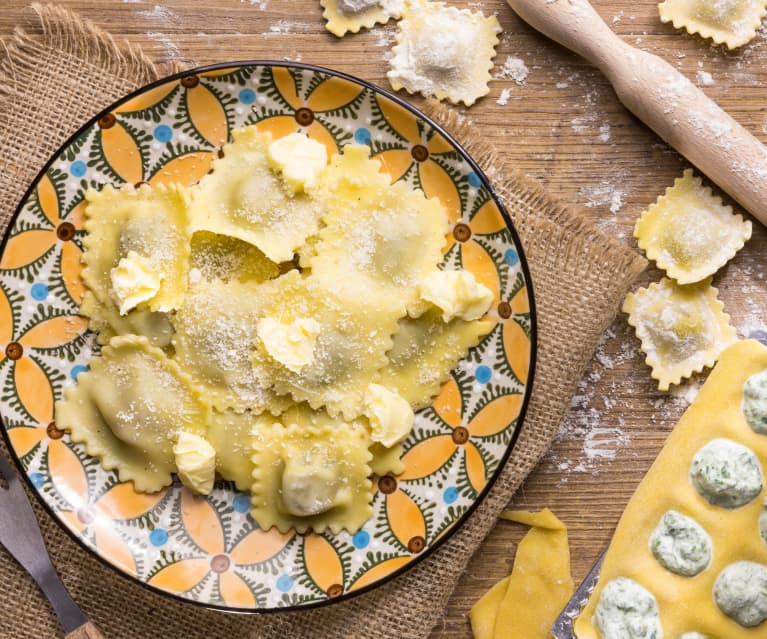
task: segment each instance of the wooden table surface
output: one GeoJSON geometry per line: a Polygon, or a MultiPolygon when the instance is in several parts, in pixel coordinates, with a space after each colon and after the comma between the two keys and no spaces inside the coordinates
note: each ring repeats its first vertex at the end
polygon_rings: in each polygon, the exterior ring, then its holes
{"type": "MultiPolygon", "coordinates": [[[[500,0],[450,3],[497,14],[503,29],[494,75],[510,55],[521,58],[530,73],[524,82],[500,78],[490,83],[491,93],[466,112],[477,128],[521,169],[542,182],[551,194],[582,208],[586,216],[607,233],[636,246],[631,234],[636,218],[688,164],[620,105],[605,79],[584,61],[531,30],[500,0]],[[509,90],[506,105],[497,102],[504,88],[509,90]]],[[[513,508],[551,508],[569,526],[573,577],[579,581],[607,542],[624,506],[701,380],[688,384],[672,396],[657,391],[623,315],[616,318],[587,369],[556,444],[513,501],[513,508]]],[[[63,4],[117,35],[139,45],[156,61],[208,63],[246,59],[289,59],[333,67],[388,88],[386,58],[395,33],[394,23],[339,40],[325,31],[318,0],[168,0],[157,5],[154,0],[61,0],[63,4]]],[[[763,141],[767,143],[767,38],[763,33],[734,53],[661,23],[654,0],[593,0],[598,11],[625,41],[666,58],[763,141]]],[[[519,525],[500,522],[469,566],[432,638],[457,639],[471,636],[466,613],[479,596],[510,571],[517,542],[526,531],[519,525]]],[[[767,248],[767,233],[757,224],[750,243],[714,280],[741,336],[761,326],[766,300],[765,265],[756,256],[767,248]]],[[[31,23],[25,0],[1,0],[0,37],[8,36],[16,25],[31,23]]],[[[641,283],[659,278],[659,272],[650,268],[641,283]]]]}

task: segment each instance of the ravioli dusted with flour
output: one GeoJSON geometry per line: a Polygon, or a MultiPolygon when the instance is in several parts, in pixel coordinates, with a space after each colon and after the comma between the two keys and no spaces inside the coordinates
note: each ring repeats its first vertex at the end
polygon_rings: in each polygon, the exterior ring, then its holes
{"type": "Polygon", "coordinates": [[[646,210],[636,223],[634,233],[639,245],[656,264],[680,284],[694,283],[712,275],[732,258],[751,236],[752,228],[750,221],[744,221],[741,215],[733,214],[732,207],[723,205],[721,199],[713,195],[710,187],[703,187],[701,178],[693,176],[692,170],[688,169],[655,203],[646,210]]]}
{"type": "Polygon", "coordinates": [[[394,184],[365,146],[350,145],[328,160],[324,146],[297,132],[274,140],[250,127],[236,131],[211,173],[195,185],[90,192],[84,278],[87,288],[81,308],[104,349],[56,408],[57,423],[140,491],[156,491],[170,483],[174,472],[193,493],[210,494],[217,476],[252,494],[252,515],[262,529],[355,531],[371,516],[372,476],[403,473],[403,444],[414,426],[414,410],[426,406],[459,360],[492,328],[481,320],[493,302],[493,294],[463,270],[440,270],[448,220],[444,205],[401,182],[394,184]]]}
{"type": "Polygon", "coordinates": [[[647,363],[652,369],[652,377],[658,380],[659,390],[668,390],[670,384],[678,384],[682,379],[713,365],[722,351],[737,340],[736,331],[729,323],[729,317],[723,310],[723,305],[717,298],[717,290],[710,285],[710,278],[695,284],[681,286],[664,277],[660,282],[628,295],[623,303],[623,311],[629,314],[629,324],[635,327],[637,336],[641,340],[647,363]]]}
{"type": "Polygon", "coordinates": [[[717,44],[725,43],[730,50],[744,45],[754,38],[767,9],[766,0],[666,0],[658,5],[661,22],[672,22],[675,28],[685,28],[690,34],[697,33],[704,38],[710,38],[717,44]]]}
{"type": "Polygon", "coordinates": [[[491,79],[490,73],[501,27],[495,16],[485,17],[482,13],[446,6],[441,2],[427,2],[423,0],[413,0],[404,11],[399,27],[387,77],[395,90],[405,89],[410,93],[420,93],[425,96],[471,106],[476,100],[489,92],[488,83],[491,79]]]}
{"type": "Polygon", "coordinates": [[[387,22],[392,17],[396,18],[400,16],[405,0],[320,0],[320,5],[324,8],[323,17],[326,21],[326,30],[340,38],[349,32],[356,33],[363,28],[372,28],[375,24],[387,22]]]}

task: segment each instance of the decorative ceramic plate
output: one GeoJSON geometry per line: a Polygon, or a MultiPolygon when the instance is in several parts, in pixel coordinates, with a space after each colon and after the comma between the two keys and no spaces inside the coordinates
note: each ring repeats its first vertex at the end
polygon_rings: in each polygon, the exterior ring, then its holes
{"type": "Polygon", "coordinates": [[[0,268],[0,377],[4,435],[25,474],[46,508],[78,541],[110,565],[143,585],[188,601],[227,610],[262,611],[310,607],[362,592],[411,567],[455,531],[486,493],[510,453],[520,429],[530,391],[535,349],[535,327],[528,269],[511,223],[481,170],[445,132],[402,100],[364,82],[327,70],[298,65],[253,62],[206,68],[171,77],[129,95],[80,129],[49,162],[25,196],[4,239],[0,268]],[[278,137],[301,129],[334,152],[350,141],[366,144],[395,180],[404,180],[443,202],[449,212],[452,229],[445,247],[445,263],[470,269],[496,296],[489,316],[495,327],[459,365],[431,407],[418,412],[415,428],[405,445],[403,476],[379,478],[373,499],[373,516],[357,533],[295,535],[260,530],[249,516],[249,496],[220,481],[210,498],[195,498],[178,483],[157,494],[138,494],[55,427],[54,402],[85,367],[96,347],[95,336],[77,313],[84,286],[79,279],[85,190],[105,184],[195,182],[208,172],[211,162],[234,128],[254,123],[278,137]]]}

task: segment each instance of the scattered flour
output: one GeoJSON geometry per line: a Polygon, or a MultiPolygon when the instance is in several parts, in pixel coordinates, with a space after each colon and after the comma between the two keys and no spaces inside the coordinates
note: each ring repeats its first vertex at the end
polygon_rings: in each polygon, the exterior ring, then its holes
{"type": "Polygon", "coordinates": [[[579,195],[585,199],[584,206],[592,208],[607,206],[612,214],[616,214],[623,208],[623,191],[616,188],[608,182],[602,181],[599,185],[579,188],[579,195]]]}
{"type": "Polygon", "coordinates": [[[150,9],[139,11],[138,16],[155,21],[161,21],[167,24],[177,21],[177,13],[161,5],[156,5],[150,9]]]}
{"type": "Polygon", "coordinates": [[[246,3],[259,9],[260,10],[265,10],[268,6],[270,0],[240,0],[241,3],[246,3]]]}
{"type": "Polygon", "coordinates": [[[507,88],[504,88],[496,102],[499,105],[504,106],[508,104],[511,94],[511,89],[507,88]]]}
{"type": "Polygon", "coordinates": [[[696,80],[698,85],[705,86],[710,86],[715,84],[714,80],[711,73],[702,70],[698,70],[696,74],[696,80]]]}
{"type": "Polygon", "coordinates": [[[599,128],[599,140],[604,143],[608,142],[611,137],[611,128],[609,123],[604,122],[599,128]]]}
{"type": "Polygon", "coordinates": [[[163,45],[165,60],[181,60],[183,57],[178,47],[173,40],[168,34],[157,32],[148,32],[146,35],[151,39],[163,45]]]}
{"type": "Polygon", "coordinates": [[[520,58],[509,55],[503,65],[499,70],[495,77],[499,79],[510,79],[514,81],[520,86],[526,84],[526,80],[529,74],[529,70],[524,61],[520,58]]]}

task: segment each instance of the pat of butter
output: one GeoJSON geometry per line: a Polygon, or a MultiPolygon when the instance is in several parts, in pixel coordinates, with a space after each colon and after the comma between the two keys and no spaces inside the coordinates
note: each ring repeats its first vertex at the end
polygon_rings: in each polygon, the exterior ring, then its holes
{"type": "Polygon", "coordinates": [[[290,370],[296,373],[300,373],[302,369],[313,361],[315,344],[320,331],[320,324],[312,318],[299,318],[288,324],[283,323],[274,318],[267,317],[259,320],[257,324],[257,332],[269,355],[290,370]]]}
{"type": "Polygon", "coordinates": [[[403,397],[381,385],[372,383],[367,386],[364,400],[365,413],[371,424],[371,439],[387,447],[391,447],[405,439],[412,430],[414,423],[414,413],[411,406],[403,397]]]}
{"type": "Polygon", "coordinates": [[[285,510],[289,513],[298,516],[310,516],[319,514],[338,506],[348,504],[352,497],[351,489],[348,485],[344,486],[335,468],[317,463],[309,454],[307,458],[293,457],[287,460],[282,477],[282,499],[285,510]]]}
{"type": "Polygon", "coordinates": [[[443,310],[442,318],[446,323],[457,317],[467,321],[476,320],[483,316],[491,306],[493,299],[493,294],[488,288],[477,282],[474,276],[470,271],[462,270],[435,270],[424,278],[420,285],[420,297],[443,310]]]}
{"type": "Polygon", "coordinates": [[[301,133],[292,133],[271,143],[268,148],[268,157],[273,167],[280,171],[286,184],[295,192],[299,192],[317,185],[321,174],[327,163],[327,152],[325,146],[301,133]]]}
{"type": "Polygon", "coordinates": [[[110,277],[112,285],[112,291],[119,306],[120,315],[125,315],[140,304],[150,300],[158,293],[164,275],[155,272],[155,266],[152,261],[133,251],[129,251],[126,257],[121,258],[116,267],[112,268],[110,272],[110,277]]]}
{"type": "Polygon", "coordinates": [[[173,449],[179,476],[183,484],[198,494],[209,495],[214,485],[216,453],[212,445],[205,438],[186,432],[181,432],[178,437],[173,449]]]}

